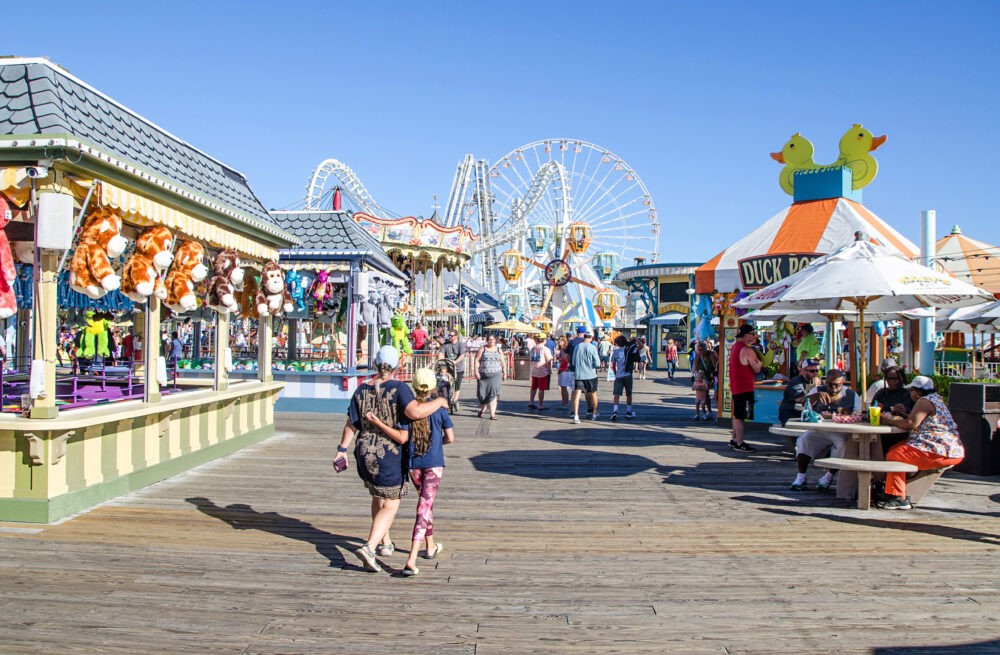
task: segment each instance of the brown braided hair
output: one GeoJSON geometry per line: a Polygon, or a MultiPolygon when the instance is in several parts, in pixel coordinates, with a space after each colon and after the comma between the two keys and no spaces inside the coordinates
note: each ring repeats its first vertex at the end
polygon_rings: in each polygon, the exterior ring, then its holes
{"type": "MultiPolygon", "coordinates": [[[[430,438],[431,430],[428,416],[411,422],[410,434],[413,445],[412,452],[416,455],[422,455],[428,452],[430,445],[430,438]]],[[[427,402],[430,398],[433,389],[422,389],[420,390],[414,389],[415,398],[422,403],[427,402]]]]}

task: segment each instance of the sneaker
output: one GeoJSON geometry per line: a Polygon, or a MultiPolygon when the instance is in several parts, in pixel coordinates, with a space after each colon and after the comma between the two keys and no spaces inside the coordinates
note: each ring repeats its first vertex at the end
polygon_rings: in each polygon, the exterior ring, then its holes
{"type": "Polygon", "coordinates": [[[744,442],[737,444],[734,440],[730,442],[731,449],[741,452],[753,453],[758,451],[744,442]]]}
{"type": "Polygon", "coordinates": [[[900,498],[898,497],[891,497],[888,499],[877,503],[876,507],[880,509],[893,510],[909,510],[913,508],[909,497],[900,498]]]}
{"type": "Polygon", "coordinates": [[[353,552],[362,562],[366,570],[373,572],[381,572],[382,570],[377,561],[374,553],[367,543],[353,552]]]}
{"type": "Polygon", "coordinates": [[[537,407],[535,404],[531,403],[529,403],[528,406],[529,409],[537,409],[537,407]]]}
{"type": "Polygon", "coordinates": [[[693,418],[692,420],[698,421],[702,419],[702,417],[701,413],[696,413],[693,418]]]}
{"type": "Polygon", "coordinates": [[[614,411],[610,417],[610,421],[612,422],[616,422],[618,418],[618,413],[614,411]]]}
{"type": "Polygon", "coordinates": [[[572,420],[572,421],[574,424],[578,424],[580,423],[580,419],[579,416],[574,416],[572,420]]]}
{"type": "Polygon", "coordinates": [[[732,448],[736,448],[738,444],[737,443],[734,439],[731,439],[729,442],[729,447],[732,448]]]}
{"type": "Polygon", "coordinates": [[[832,486],[833,480],[832,476],[825,475],[817,481],[816,490],[822,493],[826,493],[830,491],[832,486]]]}
{"type": "Polygon", "coordinates": [[[635,418],[637,413],[633,410],[631,410],[626,412],[626,417],[629,418],[635,418]]]}
{"type": "Polygon", "coordinates": [[[375,551],[378,556],[391,556],[394,552],[394,544],[390,542],[389,544],[379,544],[375,551]]]}
{"type": "Polygon", "coordinates": [[[599,420],[600,415],[596,412],[595,412],[591,415],[590,420],[595,421],[599,420]]]}
{"type": "Polygon", "coordinates": [[[806,487],[805,483],[799,483],[793,482],[789,487],[790,490],[795,491],[805,491],[806,487]]]}

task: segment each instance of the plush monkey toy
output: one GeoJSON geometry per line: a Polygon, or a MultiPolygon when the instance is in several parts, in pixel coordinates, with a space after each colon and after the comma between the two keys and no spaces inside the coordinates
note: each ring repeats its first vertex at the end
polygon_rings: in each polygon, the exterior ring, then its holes
{"type": "Polygon", "coordinates": [[[287,313],[293,310],[291,297],[286,288],[283,273],[276,262],[269,261],[264,266],[262,271],[259,290],[256,296],[257,311],[260,316],[264,316],[268,314],[277,315],[283,311],[287,313]]]}
{"type": "Polygon", "coordinates": [[[213,261],[213,270],[214,274],[209,284],[207,303],[210,308],[221,313],[227,313],[238,310],[239,303],[236,297],[236,290],[243,285],[244,272],[240,265],[240,259],[238,253],[232,249],[227,249],[220,252],[213,261]]]}

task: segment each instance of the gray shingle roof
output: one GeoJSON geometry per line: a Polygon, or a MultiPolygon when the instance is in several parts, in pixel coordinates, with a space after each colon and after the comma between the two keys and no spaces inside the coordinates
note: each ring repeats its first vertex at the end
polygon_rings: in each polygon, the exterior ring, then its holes
{"type": "Polygon", "coordinates": [[[299,238],[301,242],[301,247],[282,249],[281,253],[298,254],[326,252],[353,252],[370,253],[368,259],[381,270],[403,276],[388,257],[379,241],[354,220],[349,212],[328,210],[312,210],[308,211],[273,211],[270,215],[272,220],[276,225],[299,238]]]}
{"type": "Polygon", "coordinates": [[[78,80],[49,61],[35,59],[0,61],[0,135],[37,135],[70,134],[123,160],[145,168],[174,183],[247,216],[270,224],[269,215],[242,174],[209,156],[78,80]]]}

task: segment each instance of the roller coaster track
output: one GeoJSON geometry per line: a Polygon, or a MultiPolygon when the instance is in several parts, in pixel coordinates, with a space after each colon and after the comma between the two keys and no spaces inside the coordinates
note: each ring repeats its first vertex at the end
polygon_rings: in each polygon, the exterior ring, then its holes
{"type": "Polygon", "coordinates": [[[307,187],[307,193],[305,197],[305,207],[308,211],[321,209],[320,204],[328,178],[332,175],[342,183],[342,190],[360,210],[370,215],[378,217],[395,217],[395,215],[377,204],[364,186],[357,175],[349,166],[335,159],[325,159],[315,170],[307,187]]]}

